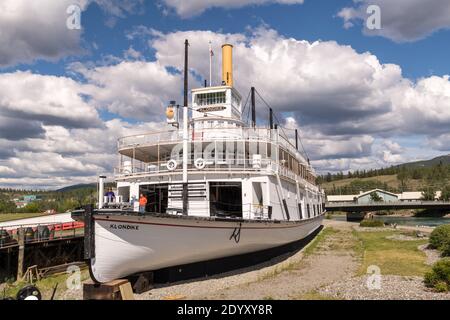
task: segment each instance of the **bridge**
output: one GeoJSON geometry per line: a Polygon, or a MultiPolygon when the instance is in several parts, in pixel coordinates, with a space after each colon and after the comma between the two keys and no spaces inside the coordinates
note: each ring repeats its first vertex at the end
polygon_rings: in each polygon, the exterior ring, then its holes
{"type": "Polygon", "coordinates": [[[374,202],[366,203],[344,202],[328,202],[325,206],[326,211],[331,212],[347,212],[347,220],[354,221],[362,220],[368,211],[369,212],[387,210],[421,209],[449,210],[450,213],[450,202],[440,201],[412,201],[408,202],[402,201],[393,201],[389,202],[374,202]]]}

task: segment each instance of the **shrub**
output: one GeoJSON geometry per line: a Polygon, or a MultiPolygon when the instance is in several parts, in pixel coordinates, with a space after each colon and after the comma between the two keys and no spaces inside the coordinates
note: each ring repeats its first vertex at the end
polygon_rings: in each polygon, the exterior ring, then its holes
{"type": "Polygon", "coordinates": [[[449,287],[448,287],[447,283],[446,283],[442,281],[441,281],[437,283],[434,287],[437,292],[447,292],[449,287]]]}
{"type": "Polygon", "coordinates": [[[429,242],[431,247],[435,249],[442,250],[449,247],[450,245],[450,224],[445,224],[447,225],[442,225],[435,228],[431,234],[430,237],[429,242]]]}
{"type": "Polygon", "coordinates": [[[384,227],[384,222],[380,220],[364,220],[360,222],[360,226],[363,227],[384,227]]]}
{"type": "Polygon", "coordinates": [[[450,255],[450,242],[448,241],[447,243],[442,246],[441,250],[442,256],[444,256],[445,258],[445,256],[449,257],[450,255]]]}
{"type": "Polygon", "coordinates": [[[431,271],[425,274],[424,280],[426,287],[431,287],[440,292],[448,291],[450,284],[450,258],[445,258],[435,263],[431,271]]]}

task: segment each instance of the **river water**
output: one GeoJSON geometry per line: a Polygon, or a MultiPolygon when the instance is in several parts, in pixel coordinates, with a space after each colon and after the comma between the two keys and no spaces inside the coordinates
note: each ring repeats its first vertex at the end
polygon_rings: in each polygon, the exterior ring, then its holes
{"type": "MultiPolygon", "coordinates": [[[[388,224],[393,224],[411,226],[426,226],[435,227],[444,224],[450,224],[450,218],[425,217],[412,217],[390,216],[374,216],[374,220],[380,220],[388,224]]],[[[346,216],[341,215],[337,216],[333,215],[332,218],[333,220],[346,221],[346,216]]]]}

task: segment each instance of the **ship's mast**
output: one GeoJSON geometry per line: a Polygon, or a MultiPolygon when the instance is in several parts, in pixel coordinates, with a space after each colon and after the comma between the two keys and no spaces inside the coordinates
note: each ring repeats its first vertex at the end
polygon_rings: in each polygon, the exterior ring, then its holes
{"type": "Polygon", "coordinates": [[[185,55],[184,78],[184,95],[183,118],[183,189],[182,194],[183,206],[182,211],[183,215],[187,215],[188,197],[188,144],[188,48],[189,44],[187,38],[185,41],[185,55]]]}
{"type": "Polygon", "coordinates": [[[211,41],[209,41],[209,56],[210,60],[209,71],[209,86],[212,86],[212,59],[213,53],[211,45],[211,41]]]}

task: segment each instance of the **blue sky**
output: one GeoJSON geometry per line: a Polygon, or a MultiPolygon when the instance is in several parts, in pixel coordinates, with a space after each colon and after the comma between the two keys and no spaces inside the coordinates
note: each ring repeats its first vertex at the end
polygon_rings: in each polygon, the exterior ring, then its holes
{"type": "MultiPolygon", "coordinates": [[[[361,31],[362,21],[355,27],[350,29],[344,29],[342,19],[336,15],[344,7],[351,6],[353,1],[339,1],[317,0],[305,2],[301,5],[286,5],[278,4],[242,7],[238,9],[218,8],[212,8],[200,15],[183,19],[174,13],[164,14],[156,2],[146,1],[140,12],[122,19],[118,18],[113,28],[104,23],[110,18],[110,14],[104,11],[94,2],[82,15],[83,39],[91,49],[83,56],[74,57],[74,61],[93,61],[100,60],[103,55],[109,55],[120,56],[131,44],[135,49],[144,51],[147,59],[153,59],[153,52],[141,41],[129,41],[125,35],[135,27],[141,25],[164,32],[194,30],[210,30],[225,33],[237,33],[265,24],[276,30],[284,36],[307,40],[313,42],[318,40],[335,41],[343,45],[349,45],[360,53],[368,51],[374,54],[384,63],[394,63],[402,67],[405,77],[416,78],[432,75],[437,75],[441,76],[449,73],[448,51],[450,52],[450,30],[439,30],[421,41],[402,43],[397,43],[389,39],[382,37],[364,35],[361,31]],[[96,50],[91,47],[94,42],[100,47],[96,50]]],[[[60,75],[64,74],[67,62],[63,60],[56,63],[40,62],[9,67],[5,70],[26,70],[31,69],[42,73],[60,75]]]]}
{"type": "Polygon", "coordinates": [[[53,187],[92,180],[95,175],[113,170],[116,139],[119,135],[162,128],[161,110],[169,99],[181,99],[182,42],[186,36],[191,40],[192,75],[206,76],[208,39],[214,42],[216,64],[220,65],[220,41],[234,42],[236,74],[243,96],[251,85],[256,85],[279,113],[288,117],[286,126],[299,127],[315,166],[321,173],[373,168],[449,153],[450,91],[448,54],[450,50],[450,4],[441,0],[400,0],[395,2],[384,0],[363,1],[293,0],[288,4],[273,0],[222,1],[198,0],[187,2],[176,0],[147,1],[45,0],[39,6],[20,0],[5,0],[0,7],[0,28],[7,31],[0,42],[0,82],[5,84],[0,92],[0,146],[11,151],[0,153],[0,186],[53,187]],[[82,31],[69,30],[63,26],[67,18],[66,7],[74,3],[80,5],[82,31]],[[382,29],[373,31],[366,28],[366,7],[371,4],[379,5],[382,29]],[[94,137],[107,140],[100,148],[94,137]],[[93,151],[99,154],[95,161],[88,157],[93,151]],[[34,159],[40,159],[47,165],[37,165],[34,159]],[[28,130],[17,130],[23,123],[28,130]],[[267,85],[276,80],[277,85],[267,85]]]}

